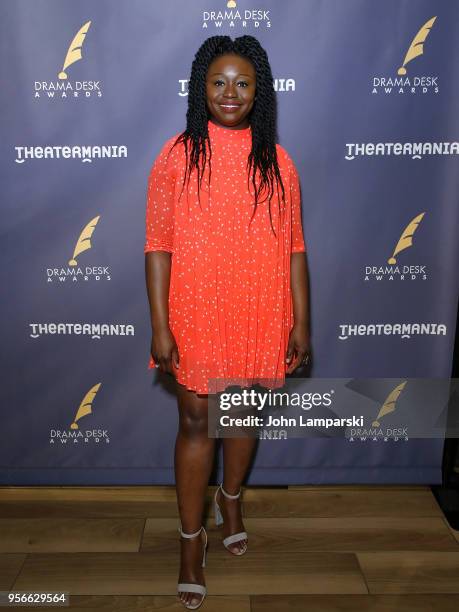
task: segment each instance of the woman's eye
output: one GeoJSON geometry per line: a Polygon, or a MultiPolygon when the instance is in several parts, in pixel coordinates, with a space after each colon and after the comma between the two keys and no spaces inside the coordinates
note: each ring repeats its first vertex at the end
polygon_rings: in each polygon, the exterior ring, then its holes
{"type": "MultiPolygon", "coordinates": [[[[239,85],[243,85],[245,87],[249,86],[248,85],[248,83],[243,81],[239,81],[238,84],[239,85]]],[[[224,82],[222,80],[218,80],[214,82],[214,85],[224,84],[224,82]]]]}

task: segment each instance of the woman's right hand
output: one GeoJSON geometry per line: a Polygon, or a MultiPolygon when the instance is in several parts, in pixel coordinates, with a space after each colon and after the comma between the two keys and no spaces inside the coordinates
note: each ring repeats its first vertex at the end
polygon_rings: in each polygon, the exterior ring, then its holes
{"type": "Polygon", "coordinates": [[[177,368],[179,367],[179,356],[177,344],[170,328],[168,326],[154,331],[153,334],[151,344],[151,355],[155,362],[159,367],[162,372],[167,372],[174,376],[173,365],[177,368]]]}

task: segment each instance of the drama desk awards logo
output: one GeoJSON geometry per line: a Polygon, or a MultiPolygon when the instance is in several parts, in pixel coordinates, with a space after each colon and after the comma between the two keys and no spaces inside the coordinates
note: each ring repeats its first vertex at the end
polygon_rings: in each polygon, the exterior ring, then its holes
{"type": "Polygon", "coordinates": [[[386,261],[386,265],[366,265],[364,273],[364,281],[376,280],[374,281],[392,280],[409,281],[424,280],[428,279],[427,266],[418,262],[416,263],[399,263],[396,256],[413,245],[413,237],[419,226],[426,212],[422,212],[410,221],[403,231],[394,248],[391,255],[386,261]]]}
{"type": "Polygon", "coordinates": [[[102,383],[96,383],[84,396],[68,429],[64,430],[56,429],[50,429],[49,440],[50,446],[58,443],[62,445],[71,444],[75,445],[80,443],[87,444],[111,443],[108,429],[91,429],[88,423],[86,429],[80,427],[80,421],[93,413],[93,403],[97,393],[102,383]]]}
{"type": "Polygon", "coordinates": [[[100,214],[89,221],[80,234],[78,238],[71,258],[69,259],[67,267],[55,267],[46,269],[46,276],[48,284],[58,282],[63,283],[70,282],[111,280],[111,274],[109,266],[93,265],[80,266],[77,258],[84,252],[92,248],[91,238],[100,218],[100,214]]]}
{"type": "Polygon", "coordinates": [[[438,75],[425,75],[421,74],[413,75],[408,74],[408,70],[407,66],[416,58],[423,55],[425,51],[425,43],[432,29],[437,17],[434,16],[421,26],[408,48],[402,63],[398,66],[397,75],[385,76],[373,76],[372,83],[372,93],[389,95],[392,94],[414,94],[439,93],[438,75]]]}
{"type": "Polygon", "coordinates": [[[349,428],[346,432],[347,441],[353,442],[357,439],[363,442],[368,440],[373,441],[382,441],[386,442],[390,440],[395,442],[402,441],[408,441],[408,427],[390,427],[387,425],[381,424],[381,420],[387,415],[394,412],[397,406],[397,402],[401,393],[407,384],[406,380],[393,389],[386,398],[376,417],[372,422],[370,427],[364,428],[349,428]],[[349,438],[347,433],[349,430],[349,438]]]}
{"type": "Polygon", "coordinates": [[[42,97],[49,99],[55,98],[66,99],[89,98],[102,97],[102,92],[100,80],[74,80],[70,79],[71,73],[68,69],[83,58],[82,52],[85,39],[92,22],[88,21],[77,31],[68,48],[61,69],[58,71],[57,80],[34,81],[34,97],[38,99],[42,97]]]}
{"type": "Polygon", "coordinates": [[[211,28],[216,29],[224,29],[226,26],[232,29],[236,28],[240,28],[245,30],[250,29],[256,30],[260,28],[271,28],[270,10],[262,8],[245,7],[240,9],[234,0],[220,3],[227,6],[221,10],[204,10],[202,13],[202,28],[207,29],[211,28]]]}

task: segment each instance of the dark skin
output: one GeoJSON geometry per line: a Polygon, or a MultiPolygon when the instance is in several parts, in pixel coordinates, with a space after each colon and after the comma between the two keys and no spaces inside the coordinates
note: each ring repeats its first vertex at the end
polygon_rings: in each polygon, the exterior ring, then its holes
{"type": "MultiPolygon", "coordinates": [[[[179,424],[174,454],[176,487],[180,519],[183,531],[187,533],[195,533],[201,526],[208,483],[212,468],[215,449],[215,438],[208,438],[208,424],[207,419],[208,395],[197,394],[176,381],[179,424]]],[[[255,102],[256,90],[256,72],[250,61],[236,55],[228,54],[217,58],[210,64],[206,77],[207,106],[211,121],[228,129],[242,129],[249,126],[248,116],[255,102]],[[237,104],[236,108],[225,112],[223,105],[237,104]]],[[[175,377],[174,368],[180,368],[180,358],[177,344],[169,326],[168,301],[172,254],[165,251],[150,251],[145,254],[145,267],[147,290],[150,307],[152,331],[151,353],[160,370],[175,377]]],[[[308,354],[310,349],[308,299],[308,280],[305,253],[291,253],[291,283],[294,323],[290,333],[286,355],[287,373],[293,372],[308,354]]],[[[247,438],[223,438],[224,475],[223,488],[231,495],[237,494],[250,463],[257,439],[253,436],[247,438]]],[[[205,584],[203,569],[201,565],[204,539],[201,532],[200,538],[181,538],[181,561],[179,581],[205,584]]],[[[223,537],[245,530],[242,519],[240,499],[227,499],[220,491],[217,499],[224,518],[223,537]]],[[[179,598],[182,602],[195,604],[200,601],[201,595],[182,591],[179,598]]],[[[230,545],[234,552],[245,549],[246,540],[230,545]]]]}

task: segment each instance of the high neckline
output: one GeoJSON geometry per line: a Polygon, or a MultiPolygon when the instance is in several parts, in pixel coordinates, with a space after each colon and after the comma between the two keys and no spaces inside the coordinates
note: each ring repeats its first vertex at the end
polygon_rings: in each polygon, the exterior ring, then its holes
{"type": "Polygon", "coordinates": [[[237,129],[232,129],[213,123],[209,118],[208,123],[208,131],[209,135],[225,138],[232,139],[243,139],[251,136],[251,128],[250,124],[247,128],[237,129]]]}

